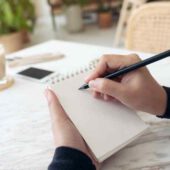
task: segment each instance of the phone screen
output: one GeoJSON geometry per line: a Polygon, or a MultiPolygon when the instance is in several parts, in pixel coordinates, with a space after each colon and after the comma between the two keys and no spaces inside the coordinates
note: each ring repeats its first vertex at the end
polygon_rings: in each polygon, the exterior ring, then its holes
{"type": "Polygon", "coordinates": [[[18,74],[29,77],[34,78],[39,80],[44,78],[49,75],[53,73],[53,71],[50,71],[37,68],[31,67],[29,68],[24,70],[17,73],[18,74]]]}

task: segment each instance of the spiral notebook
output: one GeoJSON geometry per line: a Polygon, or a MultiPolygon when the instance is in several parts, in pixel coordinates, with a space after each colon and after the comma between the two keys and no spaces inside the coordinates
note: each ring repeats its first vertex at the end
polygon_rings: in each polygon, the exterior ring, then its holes
{"type": "Polygon", "coordinates": [[[52,88],[57,95],[61,104],[65,110],[71,120],[79,131],[94,155],[99,162],[103,161],[138,137],[147,129],[147,125],[143,122],[133,110],[129,109],[121,104],[116,103],[112,102],[107,102],[100,99],[96,99],[92,97],[89,90],[83,90],[81,91],[77,89],[83,84],[85,75],[88,75],[92,67],[88,67],[90,68],[85,68],[65,76],[59,79],[55,82],[53,82],[52,88]]]}

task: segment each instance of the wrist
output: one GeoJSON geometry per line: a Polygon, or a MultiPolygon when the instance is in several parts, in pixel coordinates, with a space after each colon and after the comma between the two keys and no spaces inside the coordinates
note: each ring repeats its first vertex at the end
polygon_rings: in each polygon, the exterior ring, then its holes
{"type": "MultiPolygon", "coordinates": [[[[161,87],[160,94],[160,103],[157,103],[159,107],[158,110],[155,110],[156,115],[161,117],[162,116],[165,114],[167,106],[167,102],[168,98],[167,100],[167,95],[166,91],[164,87],[161,87]]],[[[157,108],[156,106],[155,108],[157,108]]]]}
{"type": "Polygon", "coordinates": [[[164,87],[163,88],[166,93],[167,98],[166,99],[166,105],[164,113],[161,115],[157,115],[157,117],[162,118],[166,118],[170,119],[170,88],[164,87]]]}

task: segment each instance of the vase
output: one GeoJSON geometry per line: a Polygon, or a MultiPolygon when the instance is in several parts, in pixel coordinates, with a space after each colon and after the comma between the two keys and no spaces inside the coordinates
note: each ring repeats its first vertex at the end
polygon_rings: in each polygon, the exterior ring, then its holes
{"type": "Polygon", "coordinates": [[[1,35],[0,38],[0,44],[3,44],[6,52],[9,53],[22,49],[24,47],[23,38],[23,32],[21,31],[17,32],[4,35],[1,35]]]}
{"type": "Polygon", "coordinates": [[[67,26],[67,30],[70,32],[79,32],[83,30],[83,23],[82,14],[82,10],[80,6],[78,5],[70,5],[72,6],[68,6],[66,9],[66,14],[67,26]]]}
{"type": "Polygon", "coordinates": [[[30,35],[28,31],[27,30],[23,30],[21,31],[22,33],[23,43],[26,44],[30,42],[30,35]]]}
{"type": "Polygon", "coordinates": [[[98,23],[100,28],[108,28],[112,26],[113,20],[112,16],[112,12],[108,11],[109,12],[100,12],[98,15],[98,23]]]}

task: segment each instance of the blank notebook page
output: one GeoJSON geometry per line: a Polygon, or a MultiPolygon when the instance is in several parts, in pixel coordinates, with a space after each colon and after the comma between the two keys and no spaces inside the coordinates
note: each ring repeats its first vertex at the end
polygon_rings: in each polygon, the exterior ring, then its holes
{"type": "Polygon", "coordinates": [[[143,132],[147,127],[143,121],[139,118],[135,112],[127,108],[120,104],[117,104],[113,102],[107,102],[99,99],[93,98],[89,91],[90,90],[77,90],[84,82],[84,77],[89,73],[82,73],[75,76],[58,82],[54,85],[52,85],[52,89],[54,90],[58,97],[61,104],[65,110],[69,117],[77,128],[84,139],[95,156],[99,162],[101,162],[126,145],[133,140],[143,132]]]}

